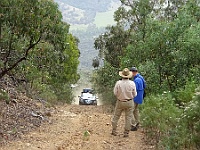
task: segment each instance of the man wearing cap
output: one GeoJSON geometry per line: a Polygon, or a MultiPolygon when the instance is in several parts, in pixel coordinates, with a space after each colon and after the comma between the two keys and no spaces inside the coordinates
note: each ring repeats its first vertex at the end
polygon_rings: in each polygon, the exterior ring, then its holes
{"type": "Polygon", "coordinates": [[[128,137],[129,132],[131,128],[131,122],[133,114],[133,108],[134,104],[132,100],[137,94],[136,89],[135,83],[128,79],[131,78],[132,78],[132,72],[127,68],[126,68],[122,70],[124,71],[120,71],[119,74],[122,78],[122,80],[117,81],[114,87],[114,95],[115,95],[117,99],[115,107],[114,114],[112,120],[112,132],[111,134],[115,136],[117,135],[116,128],[117,130],[117,123],[120,117],[122,112],[125,111],[125,122],[124,133],[124,137],[128,137]]]}
{"type": "Polygon", "coordinates": [[[135,97],[134,98],[134,103],[133,116],[132,120],[131,131],[137,131],[137,130],[139,126],[140,121],[139,120],[139,110],[138,105],[143,103],[144,94],[144,90],[146,87],[146,83],[143,77],[139,74],[137,68],[135,67],[133,67],[129,70],[132,71],[133,78],[134,84],[135,82],[137,92],[137,96],[135,97]]]}

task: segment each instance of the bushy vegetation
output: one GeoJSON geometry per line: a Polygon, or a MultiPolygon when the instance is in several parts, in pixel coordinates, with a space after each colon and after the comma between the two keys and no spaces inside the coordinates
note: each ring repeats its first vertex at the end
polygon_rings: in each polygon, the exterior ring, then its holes
{"type": "MultiPolygon", "coordinates": [[[[199,137],[199,123],[200,118],[198,114],[199,114],[200,109],[199,105],[200,101],[200,96],[198,92],[195,93],[190,91],[182,91],[186,95],[190,94],[194,96],[188,102],[183,105],[176,104],[174,99],[171,93],[165,93],[161,95],[150,96],[146,99],[144,104],[142,106],[141,116],[142,120],[142,124],[146,134],[147,140],[156,143],[158,149],[198,149],[200,144],[199,137]]],[[[181,100],[185,101],[184,99],[181,100]]]]}
{"type": "Polygon", "coordinates": [[[113,94],[113,86],[115,83],[115,81],[119,79],[119,76],[117,75],[116,74],[117,71],[115,67],[113,67],[106,63],[102,68],[95,70],[94,71],[93,75],[92,80],[91,82],[95,84],[93,85],[95,90],[99,93],[101,97],[102,103],[107,104],[115,104],[115,98],[113,94]],[[95,86],[97,83],[98,85],[99,86],[95,86]],[[101,94],[102,93],[104,94],[101,94]]]}
{"type": "MultiPolygon", "coordinates": [[[[145,103],[142,105],[143,107],[141,114],[142,122],[147,138],[146,140],[148,140],[152,142],[158,143],[164,139],[171,137],[174,133],[173,134],[173,129],[177,128],[180,117],[181,114],[183,110],[179,109],[175,104],[170,93],[166,93],[161,95],[150,96],[145,99],[145,103]]],[[[167,143],[163,142],[168,145],[167,143]]]]}
{"type": "Polygon", "coordinates": [[[0,90],[0,101],[2,100],[6,100],[4,101],[9,102],[9,97],[7,92],[1,89],[0,90]]]}
{"type": "Polygon", "coordinates": [[[72,100],[70,84],[76,83],[79,78],[77,71],[79,60],[78,39],[69,33],[69,24],[63,22],[61,13],[58,9],[58,5],[54,2],[50,0],[39,1],[39,0],[31,1],[33,0],[1,0],[0,7],[0,35],[1,39],[0,54],[0,80],[6,75],[9,75],[18,86],[18,88],[26,93],[30,97],[41,98],[47,100],[62,101],[70,103],[72,100]]]}
{"type": "Polygon", "coordinates": [[[200,67],[200,51],[199,32],[200,26],[199,21],[200,3],[196,0],[184,1],[180,0],[160,1],[143,0],[137,1],[133,1],[121,0],[122,5],[115,13],[116,26],[109,26],[104,34],[100,35],[95,41],[95,48],[103,52],[104,64],[106,65],[94,72],[94,83],[97,88],[99,93],[102,94],[105,101],[114,104],[115,99],[113,95],[113,89],[114,85],[119,78],[118,71],[126,67],[138,66],[139,71],[144,77],[147,83],[147,96],[144,103],[141,108],[141,116],[142,122],[148,141],[156,143],[158,149],[199,149],[199,118],[198,114],[199,110],[199,95],[195,95],[199,87],[200,67]]]}

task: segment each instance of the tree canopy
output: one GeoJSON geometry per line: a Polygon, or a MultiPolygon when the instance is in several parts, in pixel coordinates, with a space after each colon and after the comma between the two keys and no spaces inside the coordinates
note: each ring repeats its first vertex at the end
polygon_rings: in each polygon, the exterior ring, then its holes
{"type": "Polygon", "coordinates": [[[52,87],[60,82],[60,86],[64,84],[70,85],[70,83],[74,83],[79,79],[79,75],[77,73],[77,68],[79,63],[78,59],[79,55],[78,44],[78,40],[69,33],[69,29],[70,25],[62,21],[62,17],[61,13],[58,9],[58,5],[50,0],[34,0],[36,1],[28,0],[2,0],[0,3],[0,35],[1,39],[0,52],[1,52],[0,59],[0,78],[4,77],[7,74],[14,76],[19,79],[23,79],[30,83],[35,81],[47,84],[51,84],[52,87]]]}
{"type": "Polygon", "coordinates": [[[190,1],[157,1],[151,0],[137,1],[121,0],[122,4],[115,13],[115,19],[117,22],[117,26],[108,27],[106,32],[98,37],[95,41],[95,48],[100,50],[100,52],[104,51],[104,56],[109,65],[116,68],[116,70],[122,69],[125,67],[137,66],[142,74],[146,77],[147,83],[151,83],[148,87],[150,91],[155,93],[165,91],[175,91],[177,87],[182,87],[188,79],[194,79],[198,82],[200,65],[199,59],[200,53],[198,37],[199,37],[199,19],[198,15],[200,7],[199,6],[199,2],[194,0],[190,1]]]}
{"type": "Polygon", "coordinates": [[[199,91],[200,63],[200,43],[199,39],[200,35],[200,28],[199,18],[200,2],[196,0],[121,0],[122,5],[115,13],[116,26],[108,27],[105,33],[100,35],[94,42],[95,48],[104,53],[104,66],[94,71],[93,80],[96,89],[102,97],[103,102],[115,104],[115,98],[113,94],[113,87],[117,80],[119,80],[118,71],[126,67],[137,66],[139,73],[143,75],[147,83],[146,96],[143,103],[140,107],[141,115],[141,122],[147,138],[156,145],[158,149],[199,149],[199,141],[200,117],[198,116],[200,109],[199,105],[200,99],[199,91]]]}

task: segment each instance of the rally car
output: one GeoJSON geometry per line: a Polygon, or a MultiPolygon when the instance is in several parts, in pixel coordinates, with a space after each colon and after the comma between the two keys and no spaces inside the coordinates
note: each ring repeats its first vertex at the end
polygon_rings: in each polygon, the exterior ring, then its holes
{"type": "Polygon", "coordinates": [[[94,90],[90,88],[84,88],[83,91],[82,91],[80,96],[78,96],[79,98],[79,105],[97,105],[97,99],[98,99],[96,95],[94,94],[94,90]]]}

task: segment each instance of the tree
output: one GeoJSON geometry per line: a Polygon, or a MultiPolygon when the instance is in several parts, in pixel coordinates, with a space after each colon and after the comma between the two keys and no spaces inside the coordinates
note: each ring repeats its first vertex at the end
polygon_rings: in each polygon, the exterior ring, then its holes
{"type": "Polygon", "coordinates": [[[107,61],[113,66],[117,68],[120,68],[120,58],[124,56],[124,49],[127,45],[129,42],[129,33],[124,31],[123,27],[117,26],[110,26],[112,27],[107,27],[107,32],[101,35],[97,38],[96,39],[94,44],[96,49],[100,50],[100,53],[103,53],[104,56],[106,61],[107,61]]]}
{"type": "Polygon", "coordinates": [[[156,93],[166,91],[174,91],[185,84],[188,79],[192,79],[198,82],[199,70],[199,62],[197,58],[199,55],[199,47],[196,33],[199,33],[198,24],[199,17],[197,17],[199,12],[199,2],[195,0],[191,1],[176,1],[172,0],[168,1],[151,0],[137,1],[121,0],[122,5],[115,13],[115,20],[117,21],[117,25],[111,28],[104,34],[100,35],[95,42],[96,48],[105,52],[105,60],[114,67],[118,68],[131,67],[132,65],[136,65],[144,76],[149,84],[147,88],[148,92],[156,93]],[[121,28],[120,35],[122,35],[121,41],[118,42],[119,38],[116,38],[119,34],[116,29],[120,26],[121,28]],[[119,47],[123,45],[118,51],[115,47],[119,47]],[[127,35],[125,39],[123,35],[127,35]]]}
{"type": "Polygon", "coordinates": [[[1,39],[0,52],[1,52],[0,59],[0,78],[7,74],[14,76],[18,78],[24,78],[30,85],[38,83],[40,84],[51,85],[52,89],[56,89],[56,86],[61,85],[68,85],[75,82],[79,79],[79,75],[77,73],[77,68],[79,63],[78,59],[79,55],[78,44],[78,40],[71,34],[69,34],[69,24],[63,22],[61,13],[58,9],[58,5],[50,0],[41,0],[43,1],[35,0],[36,1],[28,0],[9,0],[11,1],[2,0],[0,4],[1,12],[0,19],[0,35],[1,39]]]}
{"type": "Polygon", "coordinates": [[[64,23],[61,21],[62,17],[57,5],[51,1],[41,1],[21,0],[19,1],[13,0],[9,1],[1,1],[1,8],[3,13],[1,15],[1,45],[0,49],[1,53],[1,66],[0,79],[6,74],[16,67],[19,63],[29,58],[30,53],[37,52],[36,47],[41,43],[45,43],[53,46],[53,50],[56,55],[62,55],[63,51],[66,46],[66,39],[69,29],[69,25],[64,23]]]}

